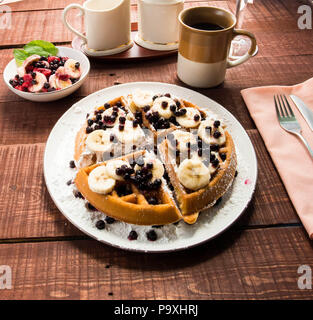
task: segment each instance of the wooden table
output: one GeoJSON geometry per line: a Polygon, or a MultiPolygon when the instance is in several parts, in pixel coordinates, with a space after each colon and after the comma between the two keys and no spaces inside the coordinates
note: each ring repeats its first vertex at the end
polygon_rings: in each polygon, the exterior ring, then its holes
{"type": "MultiPolygon", "coordinates": [[[[168,57],[160,60],[137,63],[107,63],[91,61],[92,67],[88,81],[72,96],[57,102],[47,103],[34,103],[23,100],[9,91],[1,80],[0,87],[0,182],[0,265],[9,265],[12,269],[12,289],[0,290],[0,299],[269,299],[293,299],[312,298],[312,290],[298,290],[298,266],[305,264],[313,267],[312,243],[306,234],[269,155],[240,95],[240,90],[249,87],[274,84],[289,85],[301,82],[311,77],[313,73],[312,30],[299,30],[297,26],[297,9],[301,2],[293,0],[256,0],[254,5],[248,6],[243,27],[255,33],[259,47],[258,55],[242,66],[229,70],[224,84],[217,88],[198,91],[222,104],[238,119],[247,131],[255,147],[259,164],[259,174],[255,195],[244,215],[233,227],[213,241],[187,251],[168,254],[141,254],[122,251],[102,244],[83,234],[69,223],[58,210],[48,194],[43,177],[43,154],[46,140],[53,126],[61,115],[74,103],[97,90],[119,83],[138,81],[158,81],[183,85],[176,77],[176,57],[168,57]]],[[[19,47],[33,39],[44,39],[58,44],[69,45],[73,35],[61,23],[62,9],[73,0],[26,0],[11,5],[12,12],[12,29],[0,31],[0,73],[12,57],[12,48],[19,47]]],[[[234,10],[234,1],[210,1],[210,5],[234,10]]],[[[207,5],[208,2],[186,0],[186,6],[207,5]]],[[[132,5],[132,21],[136,20],[136,6],[135,1],[132,5]]],[[[75,26],[81,25],[81,19],[76,17],[75,26]]]]}

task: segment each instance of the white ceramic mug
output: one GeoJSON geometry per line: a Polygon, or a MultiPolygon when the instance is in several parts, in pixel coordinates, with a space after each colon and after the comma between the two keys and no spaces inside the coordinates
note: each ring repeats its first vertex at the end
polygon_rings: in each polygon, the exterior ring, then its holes
{"type": "Polygon", "coordinates": [[[89,0],[84,2],[82,6],[78,4],[71,4],[66,7],[63,12],[63,22],[68,29],[84,40],[88,48],[93,50],[104,51],[108,50],[112,51],[117,50],[121,52],[123,48],[127,50],[131,41],[130,3],[130,0],[89,0]],[[66,18],[69,10],[77,7],[83,13],[85,20],[85,25],[86,35],[83,34],[75,29],[68,23],[66,18]]]}
{"type": "Polygon", "coordinates": [[[178,48],[179,30],[178,15],[183,10],[184,0],[138,0],[138,33],[135,41],[140,45],[146,48],[154,50],[172,50],[178,48]]]}

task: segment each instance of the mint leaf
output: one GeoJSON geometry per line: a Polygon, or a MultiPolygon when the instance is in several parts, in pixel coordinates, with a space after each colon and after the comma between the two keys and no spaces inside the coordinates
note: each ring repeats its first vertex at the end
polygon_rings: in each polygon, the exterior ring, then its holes
{"type": "Polygon", "coordinates": [[[30,55],[38,55],[48,57],[46,56],[50,55],[50,53],[42,48],[43,47],[37,46],[26,45],[24,48],[25,51],[30,55]]]}
{"type": "Polygon", "coordinates": [[[28,57],[35,54],[46,57],[50,55],[55,56],[57,56],[58,53],[58,49],[51,43],[46,41],[40,40],[34,40],[25,45],[23,49],[14,49],[13,54],[14,52],[14,57],[18,66],[21,66],[24,60],[28,57]]]}
{"type": "Polygon", "coordinates": [[[28,54],[25,50],[21,49],[14,49],[14,51],[13,52],[16,63],[19,66],[21,66],[24,60],[32,54],[28,54]]]}
{"type": "Polygon", "coordinates": [[[57,55],[58,51],[58,49],[51,43],[46,41],[40,40],[35,40],[30,42],[24,46],[24,50],[27,52],[31,52],[31,54],[36,54],[46,56],[50,55],[55,56],[57,55]]]}

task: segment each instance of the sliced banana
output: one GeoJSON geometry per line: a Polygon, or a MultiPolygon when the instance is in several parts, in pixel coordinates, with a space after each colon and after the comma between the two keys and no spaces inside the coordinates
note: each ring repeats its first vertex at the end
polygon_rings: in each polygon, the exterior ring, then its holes
{"type": "Polygon", "coordinates": [[[86,141],[86,145],[89,150],[93,152],[106,152],[110,151],[112,147],[112,143],[110,139],[111,133],[108,131],[103,130],[99,129],[101,130],[96,130],[90,133],[87,137],[86,141]]]}
{"type": "Polygon", "coordinates": [[[113,131],[117,138],[120,142],[131,147],[131,146],[139,144],[142,142],[145,136],[140,126],[134,127],[133,126],[133,122],[129,120],[126,120],[122,130],[120,130],[120,125],[116,124],[113,129],[113,131]]]}
{"type": "Polygon", "coordinates": [[[220,133],[220,137],[215,139],[214,134],[215,130],[214,125],[214,120],[210,119],[207,120],[203,121],[202,121],[198,129],[198,136],[207,144],[216,144],[221,145],[225,143],[226,139],[224,130],[222,126],[221,124],[217,129],[220,133]]]}
{"type": "Polygon", "coordinates": [[[49,83],[51,88],[55,88],[56,90],[57,86],[56,82],[56,78],[55,74],[54,74],[50,76],[49,79],[49,83]]]}
{"type": "Polygon", "coordinates": [[[200,123],[201,119],[201,115],[199,111],[195,108],[189,107],[185,107],[187,108],[183,108],[187,111],[186,112],[183,116],[180,116],[176,117],[176,121],[183,127],[188,128],[193,128],[197,127],[200,123]]]}
{"type": "Polygon", "coordinates": [[[88,177],[88,184],[90,189],[94,192],[101,194],[107,194],[111,192],[114,188],[116,181],[109,176],[107,172],[106,168],[104,165],[100,165],[91,171],[88,177]]]}
{"type": "Polygon", "coordinates": [[[163,96],[163,97],[156,98],[153,103],[151,110],[159,113],[160,116],[166,119],[169,119],[172,115],[173,117],[173,113],[170,109],[170,106],[173,105],[177,106],[174,100],[168,97],[163,96]]]}
{"type": "Polygon", "coordinates": [[[77,61],[73,59],[69,59],[65,62],[64,66],[66,73],[71,77],[69,78],[78,79],[81,75],[81,68],[79,64],[77,68],[77,61]]]}
{"type": "Polygon", "coordinates": [[[125,165],[128,167],[129,167],[129,163],[126,161],[118,159],[114,160],[112,160],[108,161],[106,166],[107,170],[107,174],[112,178],[116,180],[123,181],[123,178],[119,175],[116,174],[116,169],[121,167],[121,166],[125,165]]]}
{"type": "Polygon", "coordinates": [[[72,83],[70,79],[68,78],[66,79],[66,76],[68,76],[64,67],[59,67],[56,72],[55,75],[55,80],[57,88],[58,89],[64,89],[72,85],[72,83]],[[65,78],[66,80],[64,80],[65,78]],[[64,79],[63,78],[64,76],[64,79]]]}
{"type": "Polygon", "coordinates": [[[151,106],[152,106],[153,102],[153,93],[149,91],[145,91],[138,89],[134,91],[132,95],[132,100],[134,104],[135,104],[137,108],[143,108],[148,105],[151,106]]]}
{"type": "MultiPolygon", "coordinates": [[[[153,166],[151,170],[152,176],[152,182],[157,179],[161,179],[163,177],[164,173],[164,167],[162,163],[159,159],[155,158],[145,158],[144,161],[144,166],[145,166],[149,163],[151,163],[153,166]]],[[[137,164],[136,164],[134,168],[135,171],[140,170],[142,167],[137,164]]]]}
{"type": "Polygon", "coordinates": [[[43,89],[44,85],[47,81],[47,79],[45,75],[39,72],[35,72],[36,75],[34,79],[33,79],[35,82],[35,84],[34,84],[28,88],[30,92],[39,92],[43,89]]]}
{"type": "Polygon", "coordinates": [[[26,70],[27,66],[28,66],[34,62],[39,61],[40,57],[39,55],[33,55],[29,57],[24,60],[22,65],[26,70]]]}
{"type": "Polygon", "coordinates": [[[61,78],[56,77],[56,81],[57,89],[64,89],[72,85],[72,83],[70,79],[64,80],[59,79],[61,78]]]}
{"type": "Polygon", "coordinates": [[[178,178],[181,184],[187,188],[194,191],[204,187],[209,184],[211,175],[209,170],[203,163],[200,159],[186,159],[179,165],[178,172],[178,178]]]}
{"type": "Polygon", "coordinates": [[[174,136],[173,143],[171,142],[173,141],[169,141],[169,147],[173,150],[178,150],[182,152],[187,151],[188,149],[188,144],[192,145],[196,143],[196,139],[194,135],[190,132],[182,130],[176,130],[171,133],[174,136]],[[176,142],[177,140],[177,144],[176,142]]]}

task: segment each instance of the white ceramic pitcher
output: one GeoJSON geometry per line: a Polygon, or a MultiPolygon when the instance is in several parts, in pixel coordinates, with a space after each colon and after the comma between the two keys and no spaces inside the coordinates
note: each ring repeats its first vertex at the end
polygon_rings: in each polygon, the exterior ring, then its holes
{"type": "Polygon", "coordinates": [[[135,40],[139,45],[149,49],[158,50],[172,50],[178,48],[179,30],[178,15],[183,10],[184,0],[138,0],[138,33],[135,40]]]}
{"type": "Polygon", "coordinates": [[[84,2],[82,6],[79,4],[71,4],[66,7],[63,12],[63,22],[68,29],[84,40],[87,45],[88,49],[103,51],[110,51],[110,54],[120,52],[129,48],[131,44],[131,33],[130,10],[130,0],[89,0],[84,2]],[[67,21],[67,12],[73,8],[77,8],[83,13],[85,22],[85,35],[72,27],[67,21]]]}

